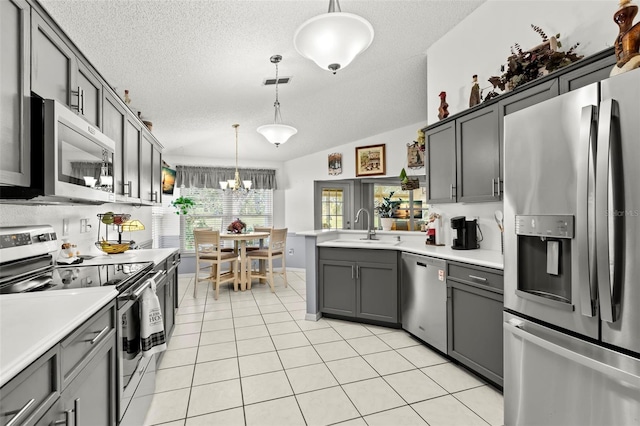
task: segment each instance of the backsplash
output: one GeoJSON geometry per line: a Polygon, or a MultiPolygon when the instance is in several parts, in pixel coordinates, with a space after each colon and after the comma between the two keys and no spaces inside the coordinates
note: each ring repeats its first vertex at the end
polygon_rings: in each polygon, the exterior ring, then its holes
{"type": "MultiPolygon", "coordinates": [[[[151,207],[147,206],[136,207],[122,204],[84,205],[19,205],[1,204],[0,209],[0,227],[31,225],[52,225],[59,239],[68,238],[69,242],[77,245],[77,250],[82,254],[103,254],[94,244],[98,237],[98,213],[105,213],[109,211],[116,213],[129,213],[132,219],[139,219],[145,226],[145,231],[123,232],[122,239],[133,240],[139,243],[152,239],[152,220],[151,207]],[[88,219],[89,231],[81,234],[81,219],[88,219]],[[63,235],[63,219],[69,219],[69,230],[68,235],[63,235]]],[[[117,239],[117,231],[109,227],[109,239],[117,239]]],[[[104,236],[105,224],[100,224],[101,235],[104,236]]]]}

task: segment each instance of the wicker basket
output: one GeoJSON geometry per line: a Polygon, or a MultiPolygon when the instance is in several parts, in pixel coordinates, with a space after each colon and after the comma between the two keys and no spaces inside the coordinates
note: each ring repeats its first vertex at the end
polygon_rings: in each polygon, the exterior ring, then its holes
{"type": "Polygon", "coordinates": [[[401,186],[402,190],[414,190],[419,188],[420,187],[419,183],[419,179],[416,177],[414,178],[410,178],[405,182],[401,182],[401,186]]]}
{"type": "Polygon", "coordinates": [[[120,243],[108,241],[102,240],[104,241],[99,241],[95,243],[96,247],[97,247],[104,252],[110,254],[115,254],[122,253],[126,251],[130,248],[130,242],[124,243],[120,243]]]}

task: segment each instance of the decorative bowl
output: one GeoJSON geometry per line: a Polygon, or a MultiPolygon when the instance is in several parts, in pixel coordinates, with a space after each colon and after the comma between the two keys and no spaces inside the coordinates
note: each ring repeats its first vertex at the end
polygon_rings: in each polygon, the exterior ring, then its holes
{"type": "Polygon", "coordinates": [[[109,254],[115,254],[122,253],[126,251],[130,248],[130,242],[122,243],[118,243],[114,241],[108,241],[104,240],[95,243],[96,247],[97,247],[102,251],[109,254]]]}

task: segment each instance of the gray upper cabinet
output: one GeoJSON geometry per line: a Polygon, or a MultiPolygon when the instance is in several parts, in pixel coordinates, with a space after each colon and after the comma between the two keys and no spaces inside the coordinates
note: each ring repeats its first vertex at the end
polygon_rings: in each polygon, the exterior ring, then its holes
{"type": "Polygon", "coordinates": [[[77,86],[76,90],[80,90],[80,114],[89,122],[98,128],[102,128],[101,118],[102,98],[102,85],[100,81],[90,70],[86,65],[78,61],[77,86]]]}
{"type": "Polygon", "coordinates": [[[600,59],[573,71],[564,74],[559,77],[560,93],[562,94],[608,78],[612,69],[616,65],[615,55],[608,55],[600,59]]]}
{"type": "Polygon", "coordinates": [[[151,198],[152,202],[157,203],[161,203],[162,189],[163,182],[162,181],[162,154],[160,149],[154,144],[152,154],[152,189],[151,198]]]}
{"type": "Polygon", "coordinates": [[[125,127],[126,128],[123,158],[124,170],[124,195],[127,200],[140,200],[140,155],[141,133],[141,124],[136,120],[131,117],[127,117],[125,127]]]}
{"type": "Polygon", "coordinates": [[[154,144],[149,135],[143,131],[142,134],[140,164],[140,198],[143,203],[148,204],[152,202],[152,194],[153,190],[152,186],[153,158],[153,154],[154,144]]]}
{"type": "Polygon", "coordinates": [[[0,88],[2,95],[0,99],[0,109],[2,113],[0,124],[0,184],[22,186],[30,185],[30,104],[30,33],[30,6],[23,0],[0,1],[0,46],[2,53],[2,60],[0,64],[0,88]]]}
{"type": "Polygon", "coordinates": [[[488,107],[482,108],[456,119],[456,153],[457,165],[456,169],[457,175],[457,202],[476,202],[499,201],[501,197],[500,184],[500,148],[498,110],[496,104],[488,107]]]}
{"type": "Polygon", "coordinates": [[[126,113],[124,109],[113,95],[107,91],[103,92],[102,113],[103,133],[114,141],[116,146],[115,151],[115,160],[113,165],[114,187],[114,191],[118,199],[124,198],[125,186],[124,174],[125,174],[123,161],[125,148],[124,146],[125,134],[126,113]]]}
{"type": "Polygon", "coordinates": [[[431,204],[440,203],[451,203],[456,201],[455,193],[456,189],[456,134],[455,121],[450,121],[445,124],[425,130],[425,163],[427,182],[427,203],[431,204]]]}

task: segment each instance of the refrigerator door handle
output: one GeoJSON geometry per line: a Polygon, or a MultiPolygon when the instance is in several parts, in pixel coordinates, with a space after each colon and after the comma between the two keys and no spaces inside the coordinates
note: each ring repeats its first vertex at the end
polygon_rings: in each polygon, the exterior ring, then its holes
{"type": "Polygon", "coordinates": [[[504,330],[528,342],[565,358],[571,361],[582,365],[590,369],[601,373],[606,376],[622,382],[628,383],[635,387],[640,387],[640,377],[634,374],[573,351],[543,338],[526,329],[526,327],[516,320],[510,320],[503,323],[504,330]]]}
{"type": "Polygon", "coordinates": [[[588,161],[586,173],[582,172],[578,176],[578,205],[586,206],[586,235],[588,271],[588,280],[580,280],[579,297],[582,316],[595,317],[597,296],[596,281],[597,272],[596,265],[596,232],[595,209],[595,176],[596,146],[595,141],[597,125],[597,108],[593,105],[582,107],[580,126],[580,145],[588,148],[588,161]]]}
{"type": "Polygon", "coordinates": [[[619,188],[621,183],[616,177],[616,169],[610,168],[611,164],[623,164],[618,157],[617,141],[615,140],[618,136],[615,126],[619,120],[618,103],[612,99],[601,101],[598,128],[598,142],[596,172],[596,243],[598,290],[600,313],[602,320],[612,323],[617,320],[616,298],[619,292],[619,274],[615,272],[618,264],[620,253],[618,249],[619,235],[617,214],[622,200],[619,188]]]}

